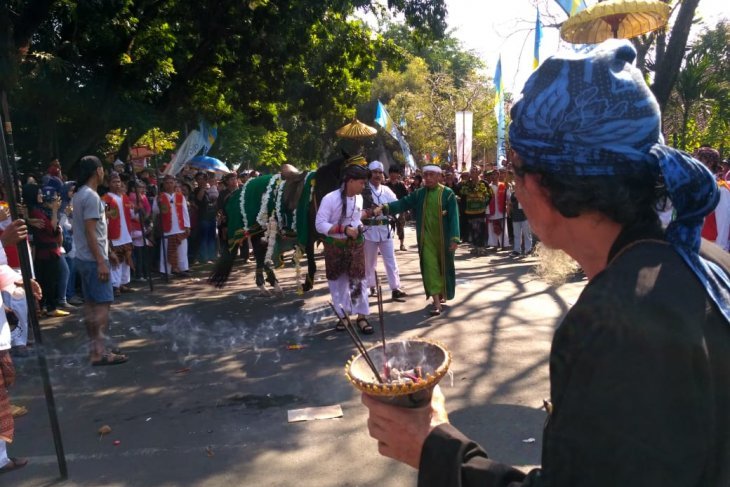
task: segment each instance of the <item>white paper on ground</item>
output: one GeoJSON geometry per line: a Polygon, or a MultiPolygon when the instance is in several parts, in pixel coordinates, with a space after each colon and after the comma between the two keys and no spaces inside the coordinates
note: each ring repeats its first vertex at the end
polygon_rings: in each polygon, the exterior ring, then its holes
{"type": "Polygon", "coordinates": [[[338,418],[344,416],[340,405],[330,405],[332,406],[312,407],[292,410],[288,410],[288,423],[313,420],[338,418]]]}

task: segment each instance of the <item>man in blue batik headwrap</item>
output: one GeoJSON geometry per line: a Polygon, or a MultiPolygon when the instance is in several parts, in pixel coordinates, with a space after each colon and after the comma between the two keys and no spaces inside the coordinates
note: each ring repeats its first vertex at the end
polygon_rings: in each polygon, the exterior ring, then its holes
{"type": "Polygon", "coordinates": [[[730,261],[725,251],[699,238],[703,218],[718,203],[717,187],[711,173],[696,160],[662,144],[659,107],[638,70],[632,66],[636,52],[627,41],[609,41],[586,53],[550,58],[530,77],[512,111],[510,137],[517,195],[534,229],[545,245],[565,251],[581,265],[590,281],[555,333],[550,356],[551,401],[543,438],[542,467],[526,473],[488,458],[484,450],[448,423],[441,393],[436,389],[430,409],[406,410],[383,404],[363,395],[363,401],[370,411],[368,427],[381,453],[419,469],[418,486],[730,486],[730,306],[728,272],[730,261]],[[660,227],[656,209],[670,199],[676,215],[665,231],[660,227]]]}

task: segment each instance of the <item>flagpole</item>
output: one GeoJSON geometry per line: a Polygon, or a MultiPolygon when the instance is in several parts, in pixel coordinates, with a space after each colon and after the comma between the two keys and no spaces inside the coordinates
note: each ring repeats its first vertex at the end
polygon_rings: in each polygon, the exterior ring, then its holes
{"type": "MultiPolygon", "coordinates": [[[[35,348],[38,361],[55,449],[61,480],[68,479],[67,466],[53,392],[48,370],[45,347],[44,347],[36,309],[36,304],[31,281],[33,276],[31,266],[29,247],[24,239],[17,247],[28,311],[28,318],[35,340],[35,348]]],[[[20,186],[18,173],[14,160],[14,144],[6,91],[1,92],[3,135],[0,139],[0,169],[2,173],[5,193],[12,221],[18,220],[19,216],[18,212],[19,190],[20,186]]]]}

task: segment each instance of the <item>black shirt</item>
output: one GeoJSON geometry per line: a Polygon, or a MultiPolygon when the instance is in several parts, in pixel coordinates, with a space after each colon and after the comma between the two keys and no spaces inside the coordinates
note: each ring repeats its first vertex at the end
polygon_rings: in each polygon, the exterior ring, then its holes
{"type": "MultiPolygon", "coordinates": [[[[418,486],[658,486],[730,486],[730,326],[712,303],[702,284],[672,247],[663,240],[661,229],[653,227],[623,230],[610,251],[607,268],[592,279],[554,334],[550,358],[551,399],[554,406],[543,433],[542,468],[526,473],[488,458],[487,453],[449,424],[438,427],[428,436],[422,451],[418,486]]],[[[717,246],[703,241],[701,254],[727,271],[730,267],[730,257],[717,246]]]]}
{"type": "Polygon", "coordinates": [[[398,199],[401,199],[409,193],[404,183],[400,181],[393,183],[388,181],[384,184],[388,187],[393,191],[398,199]]]}

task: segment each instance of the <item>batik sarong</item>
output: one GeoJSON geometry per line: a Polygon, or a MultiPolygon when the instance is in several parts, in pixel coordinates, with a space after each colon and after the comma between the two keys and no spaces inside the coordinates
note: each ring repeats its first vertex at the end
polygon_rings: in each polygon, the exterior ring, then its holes
{"type": "Polygon", "coordinates": [[[120,263],[126,263],[130,268],[130,269],[134,270],[133,255],[133,244],[131,243],[118,246],[112,246],[112,251],[116,256],[120,263]]]}
{"type": "Polygon", "coordinates": [[[178,249],[181,243],[187,238],[184,232],[180,234],[171,235],[164,238],[167,240],[167,262],[171,267],[171,271],[175,273],[179,272],[178,263],[178,249]]]}
{"type": "Polygon", "coordinates": [[[14,425],[7,388],[11,386],[15,380],[15,371],[9,351],[0,351],[0,439],[10,443],[13,441],[14,429],[14,425]]]}

